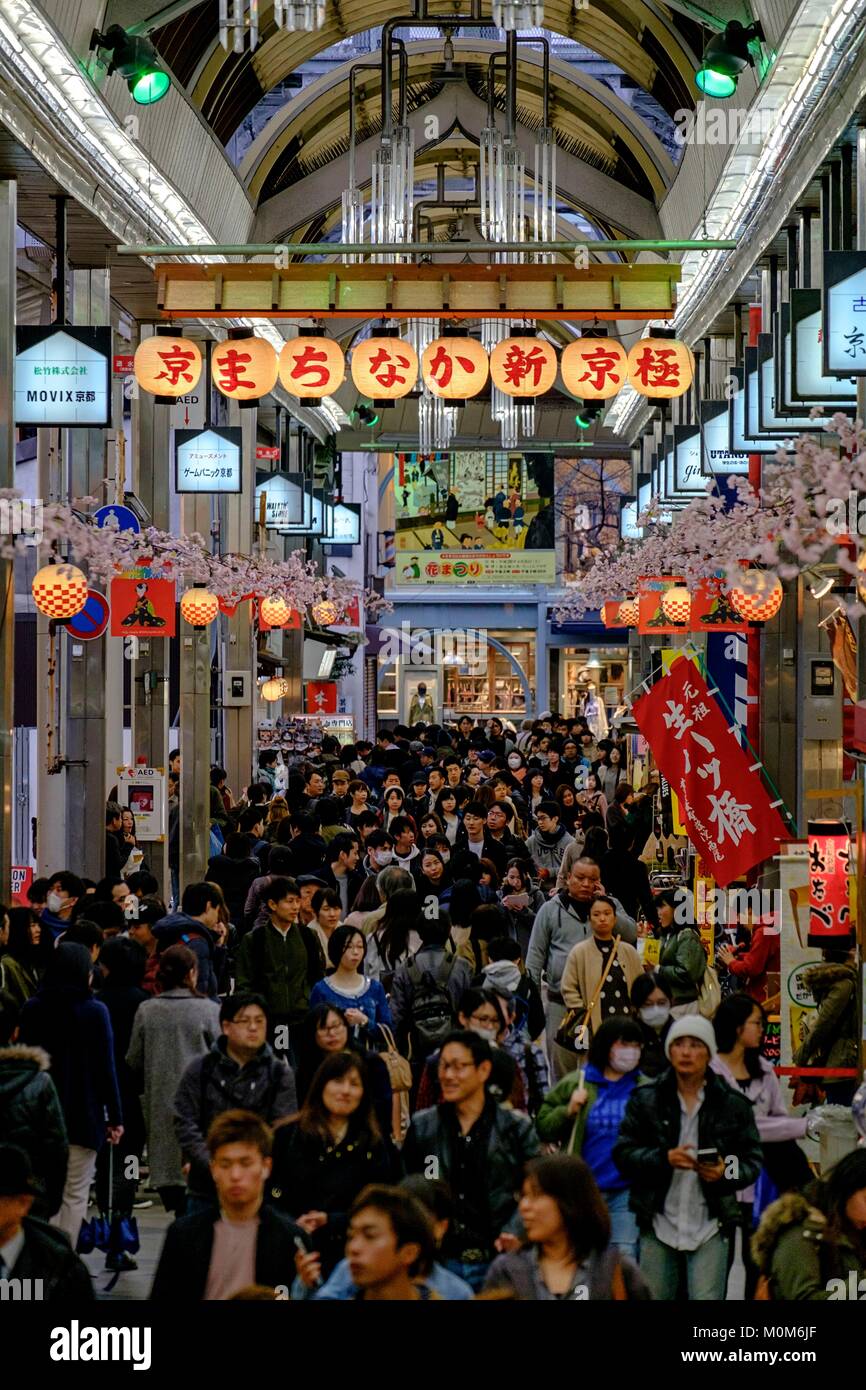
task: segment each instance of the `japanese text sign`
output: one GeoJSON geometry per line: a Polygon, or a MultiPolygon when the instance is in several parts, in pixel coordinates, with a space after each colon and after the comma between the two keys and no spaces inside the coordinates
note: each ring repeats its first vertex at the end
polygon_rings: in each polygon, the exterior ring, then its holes
{"type": "Polygon", "coordinates": [[[814,946],[832,945],[841,938],[843,943],[853,935],[850,907],[849,882],[851,841],[848,829],[844,823],[835,821],[810,821],[808,827],[809,895],[810,910],[808,944],[814,946]]]}
{"type": "Polygon", "coordinates": [[[639,729],[650,746],[658,767],[679,799],[681,813],[689,835],[715,881],[722,889],[760,862],[777,853],[779,841],[788,839],[787,831],[762,782],[728,726],[728,722],[704,681],[691,662],[682,658],[674,662],[669,675],[657,682],[648,694],[636,701],[632,710],[639,729]]]}

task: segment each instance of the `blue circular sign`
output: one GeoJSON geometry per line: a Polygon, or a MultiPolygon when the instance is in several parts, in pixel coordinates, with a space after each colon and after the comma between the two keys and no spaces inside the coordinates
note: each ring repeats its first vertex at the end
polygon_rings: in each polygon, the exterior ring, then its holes
{"type": "Polygon", "coordinates": [[[93,518],[98,527],[105,527],[108,523],[110,518],[116,518],[117,530],[122,531],[131,531],[138,534],[141,530],[141,525],[134,512],[128,507],[118,504],[113,504],[98,508],[93,518]]]}
{"type": "Polygon", "coordinates": [[[76,640],[91,640],[101,637],[105,632],[109,622],[110,608],[107,598],[98,591],[89,588],[87,600],[83,608],[66,623],[67,633],[76,640]]]}

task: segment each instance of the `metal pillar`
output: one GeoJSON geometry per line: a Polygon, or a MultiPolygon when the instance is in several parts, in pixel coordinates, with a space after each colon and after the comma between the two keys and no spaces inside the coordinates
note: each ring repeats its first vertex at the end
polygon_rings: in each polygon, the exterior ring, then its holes
{"type": "MultiPolygon", "coordinates": [[[[252,779],[254,690],[256,671],[253,649],[250,604],[242,603],[233,617],[226,618],[222,668],[250,672],[250,704],[246,706],[227,706],[222,711],[224,726],[224,764],[227,774],[227,783],[237,800],[252,779]]],[[[229,422],[242,428],[242,469],[243,491],[226,499],[226,523],[223,533],[223,549],[225,553],[250,555],[253,543],[253,509],[255,493],[255,453],[258,411],[230,402],[229,422]]]]}
{"type": "MultiPolygon", "coordinates": [[[[141,391],[133,400],[131,420],[132,448],[130,486],[148,512],[154,526],[165,531],[170,531],[170,408],[156,402],[154,396],[141,391]]],[[[169,682],[169,638],[153,636],[139,639],[139,656],[132,668],[132,761],[144,757],[148,766],[168,770],[169,682]]],[[[151,869],[159,881],[162,893],[167,899],[169,888],[167,829],[166,841],[147,844],[146,851],[151,869]]],[[[154,329],[150,325],[142,327],[142,338],[152,336],[154,329]]]]}
{"type": "MultiPolygon", "coordinates": [[[[0,487],[12,489],[15,485],[15,439],[13,395],[16,301],[16,280],[17,184],[10,180],[0,182],[0,487]]],[[[13,784],[14,657],[15,608],[14,560],[0,560],[0,880],[5,898],[11,879],[13,820],[12,806],[13,784]]]]}
{"type": "MultiPolygon", "coordinates": [[[[108,783],[106,731],[106,648],[102,641],[75,643],[64,633],[58,635],[67,701],[66,756],[66,866],[73,866],[77,872],[98,880],[104,873],[105,824],[104,811],[108,783]]],[[[103,430],[76,429],[65,431],[69,493],[70,497],[102,496],[106,470],[106,436],[103,430]]],[[[109,271],[105,270],[72,271],[72,322],[81,325],[110,325],[109,271]]]]}
{"type": "MultiPolygon", "coordinates": [[[[62,766],[55,772],[48,772],[49,739],[48,729],[56,729],[56,737],[50,749],[52,757],[65,749],[65,710],[58,662],[57,679],[53,689],[49,677],[50,650],[49,619],[36,610],[37,676],[36,705],[37,761],[37,794],[36,875],[45,876],[66,867],[66,848],[64,810],[66,803],[66,770],[62,766]]],[[[37,433],[37,456],[39,495],[45,502],[58,502],[65,499],[60,431],[53,428],[38,428],[37,433]]],[[[39,565],[48,562],[48,549],[43,547],[38,560],[39,565]]],[[[55,652],[63,638],[62,631],[55,639],[55,652]]]]}
{"type": "MultiPolygon", "coordinates": [[[[186,884],[202,880],[209,857],[211,732],[210,727],[211,692],[211,632],[210,628],[192,629],[179,615],[180,665],[180,740],[181,764],[179,826],[179,872],[181,893],[186,884]]],[[[183,533],[197,532],[206,537],[211,531],[211,498],[192,495],[182,498],[183,533]]]]}

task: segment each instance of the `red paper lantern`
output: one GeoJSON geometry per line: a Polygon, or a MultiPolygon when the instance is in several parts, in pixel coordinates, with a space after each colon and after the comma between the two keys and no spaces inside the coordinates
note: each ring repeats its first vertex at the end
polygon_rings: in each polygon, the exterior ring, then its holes
{"type": "Polygon", "coordinates": [[[84,608],[88,595],[88,580],[82,571],[71,563],[48,564],[37,572],[32,581],[31,589],[36,607],[43,614],[51,619],[63,622],[74,616],[84,608]]]}
{"type": "Polygon", "coordinates": [[[586,338],[570,343],[563,351],[560,362],[563,384],[570,393],[582,400],[600,400],[612,398],[627,381],[628,357],[623,346],[614,339],[605,338],[586,338]]]}
{"type": "Polygon", "coordinates": [[[219,601],[216,595],[202,587],[193,587],[183,594],[180,601],[181,616],[191,626],[195,628],[202,628],[214,621],[219,610],[219,601]]]}
{"type": "Polygon", "coordinates": [[[276,352],[271,343],[259,337],[252,336],[245,338],[230,338],[212,348],[211,368],[214,385],[227,398],[241,401],[259,399],[272,391],[277,381],[278,365],[276,352]]]}
{"type": "Polygon", "coordinates": [[[766,622],[776,615],[781,605],[783,598],[783,588],[778,579],[771,575],[759,570],[747,570],[736,582],[730,591],[729,598],[732,606],[747,622],[766,622]]]}
{"type": "Polygon", "coordinates": [[[263,620],[272,628],[278,628],[286,626],[290,620],[292,613],[292,607],[280,596],[269,596],[262,599],[260,603],[260,613],[263,620]]]}
{"type": "Polygon", "coordinates": [[[202,369],[202,355],[199,347],[194,341],[184,338],[159,334],[148,337],[141,342],[134,355],[134,374],[138,385],[151,394],[175,397],[187,394],[195,388],[200,378],[202,369]]]}
{"type": "Polygon", "coordinates": [[[662,611],[669,621],[675,623],[688,624],[691,613],[691,594],[685,586],[678,585],[668,590],[662,595],[661,602],[662,611]]]}
{"type": "Polygon", "coordinates": [[[302,399],[315,398],[331,395],[345,380],[345,356],[339,343],[327,337],[316,335],[296,337],[285,344],[279,356],[279,379],[286,391],[302,399]]]}
{"type": "Polygon", "coordinates": [[[694,357],[687,345],[675,339],[646,337],[639,340],[628,352],[628,381],[637,392],[647,397],[669,399],[683,395],[692,384],[694,373],[694,357]]]}

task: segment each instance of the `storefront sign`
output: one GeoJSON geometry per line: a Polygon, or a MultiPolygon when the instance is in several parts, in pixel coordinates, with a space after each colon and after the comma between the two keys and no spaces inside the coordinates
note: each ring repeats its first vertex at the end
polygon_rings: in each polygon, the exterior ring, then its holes
{"type": "Polygon", "coordinates": [[[158,843],[164,840],[167,832],[164,769],[144,766],[138,766],[134,768],[116,767],[120,805],[130,809],[134,816],[136,839],[158,843]]]}
{"type": "Polygon", "coordinates": [[[668,492],[677,497],[691,497],[705,495],[707,487],[707,479],[703,472],[701,456],[701,429],[695,425],[674,426],[673,477],[668,476],[668,492]]]}
{"type": "Polygon", "coordinates": [[[438,551],[432,556],[430,552],[399,550],[396,579],[397,585],[418,586],[431,586],[504,584],[514,586],[525,584],[555,584],[556,558],[554,551],[506,550],[438,551]]]}
{"type": "Polygon", "coordinates": [[[732,453],[730,445],[729,410],[728,401],[707,401],[700,404],[700,414],[702,445],[702,464],[704,473],[711,477],[722,475],[748,475],[748,455],[744,453],[732,453]]]}
{"type": "Polygon", "coordinates": [[[866,375],[866,251],[825,251],[823,261],[823,368],[826,375],[841,377],[866,375]]]}
{"type": "Polygon", "coordinates": [[[176,491],[182,494],[240,493],[242,489],[242,432],[240,427],[209,428],[203,431],[181,430],[175,431],[176,491]]]}
{"type": "Polygon", "coordinates": [[[11,866],[11,886],[10,901],[13,906],[27,906],[27,893],[33,881],[33,869],[29,866],[11,866]]]}
{"type": "Polygon", "coordinates": [[[332,681],[309,681],[305,683],[306,709],[308,714],[333,715],[337,714],[337,683],[332,681]]]}
{"type": "MultiPolygon", "coordinates": [[[[745,387],[746,367],[734,367],[730,374],[734,381],[735,388],[728,405],[729,437],[729,448],[732,454],[776,453],[779,442],[766,439],[756,439],[749,436],[746,415],[746,392],[745,387]]],[[[753,361],[751,389],[757,391],[757,366],[753,361]]]]}
{"type": "Polygon", "coordinates": [[[332,521],[330,533],[325,539],[329,542],[337,545],[352,546],[360,544],[361,536],[361,504],[335,503],[333,507],[332,521]]]}
{"type": "Polygon", "coordinates": [[[16,425],[100,428],[110,424],[111,329],[107,327],[60,327],[40,328],[25,326],[16,328],[16,353],[14,371],[14,419],[16,425]]]}
{"type": "Polygon", "coordinates": [[[280,450],[279,446],[275,446],[257,445],[255,451],[255,457],[257,461],[262,460],[279,461],[280,457],[280,450]]]}
{"type": "Polygon", "coordinates": [[[113,374],[121,376],[131,375],[134,370],[134,354],[114,354],[112,361],[112,366],[113,374]]]}
{"type": "Polygon", "coordinates": [[[827,373],[824,366],[823,323],[820,289],[791,289],[789,298],[790,334],[790,398],[793,405],[801,402],[809,404],[843,402],[854,405],[855,393],[850,371],[848,380],[827,373]]]}
{"type": "Polygon", "coordinates": [[[810,821],[808,825],[809,881],[809,924],[808,945],[815,947],[847,943],[853,936],[854,925],[851,918],[849,877],[851,841],[848,829],[842,821],[810,821]]]}
{"type": "Polygon", "coordinates": [[[633,705],[633,713],[639,729],[649,744],[658,765],[678,797],[688,834],[718,885],[723,888],[754,866],[778,852],[779,843],[787,838],[787,831],[761,780],[728,727],[728,722],[710,693],[705,681],[690,661],[683,659],[675,661],[670,671],[633,705]]]}

